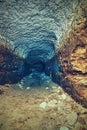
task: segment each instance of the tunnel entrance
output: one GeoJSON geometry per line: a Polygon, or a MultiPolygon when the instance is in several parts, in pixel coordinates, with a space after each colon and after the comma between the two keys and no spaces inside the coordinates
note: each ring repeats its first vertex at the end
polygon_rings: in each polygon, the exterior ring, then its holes
{"type": "Polygon", "coordinates": [[[28,54],[26,58],[26,61],[28,65],[28,69],[29,73],[27,76],[22,79],[22,84],[24,87],[31,86],[47,86],[45,85],[49,86],[47,85],[52,84],[52,80],[54,79],[56,75],[55,74],[57,70],[58,72],[58,65],[57,63],[59,62],[54,62],[58,59],[54,60],[55,54],[55,47],[53,43],[47,43],[41,42],[43,43],[32,43],[30,46],[29,51],[28,49],[28,54]]]}
{"type": "Polygon", "coordinates": [[[0,84],[7,84],[22,83],[23,87],[25,87],[25,88],[29,86],[33,87],[40,86],[49,86],[51,84],[52,86],[53,81],[55,82],[59,80],[59,78],[57,74],[60,70],[60,64],[58,60],[58,56],[56,55],[55,54],[55,47],[53,43],[47,43],[41,42],[43,43],[37,43],[39,44],[33,43],[31,44],[28,50],[28,54],[25,59],[22,59],[16,55],[14,55],[12,51],[9,49],[3,46],[0,46],[0,80],[0,84]]]}

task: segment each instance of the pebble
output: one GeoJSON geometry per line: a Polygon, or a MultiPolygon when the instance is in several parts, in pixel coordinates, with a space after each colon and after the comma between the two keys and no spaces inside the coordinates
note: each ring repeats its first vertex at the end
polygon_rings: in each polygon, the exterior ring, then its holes
{"type": "Polygon", "coordinates": [[[56,86],[52,86],[52,89],[56,89],[57,87],[56,86]]]}
{"type": "Polygon", "coordinates": [[[20,83],[19,86],[19,88],[23,89],[23,87],[20,83]]]}
{"type": "Polygon", "coordinates": [[[74,112],[70,113],[67,117],[68,119],[68,123],[71,125],[72,125],[76,122],[78,117],[76,112],[74,112]]]}
{"type": "Polygon", "coordinates": [[[64,126],[63,126],[59,128],[61,129],[59,130],[68,130],[70,129],[64,126]]]}
{"type": "Polygon", "coordinates": [[[29,87],[25,88],[28,90],[31,88],[29,87]]]}
{"type": "Polygon", "coordinates": [[[48,87],[44,88],[47,90],[50,88],[48,87]]]}
{"type": "Polygon", "coordinates": [[[64,101],[66,99],[66,95],[64,94],[61,95],[61,96],[64,101]]]}
{"type": "Polygon", "coordinates": [[[46,102],[42,102],[40,105],[41,108],[45,109],[47,105],[47,103],[46,102]]]}
{"type": "Polygon", "coordinates": [[[57,90],[57,93],[61,92],[59,91],[61,90],[57,90]]]}
{"type": "Polygon", "coordinates": [[[56,99],[52,99],[54,100],[49,101],[47,105],[47,106],[51,107],[55,107],[57,103],[58,103],[56,99]]]}

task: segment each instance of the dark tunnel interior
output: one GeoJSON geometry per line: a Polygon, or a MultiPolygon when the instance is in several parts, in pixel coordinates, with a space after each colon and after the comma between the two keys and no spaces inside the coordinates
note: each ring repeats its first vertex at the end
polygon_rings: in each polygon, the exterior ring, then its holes
{"type": "Polygon", "coordinates": [[[32,43],[28,49],[28,54],[26,58],[25,59],[21,58],[18,56],[14,54],[13,54],[12,50],[7,48],[3,46],[0,46],[0,84],[4,84],[9,83],[13,84],[22,81],[22,85],[26,87],[29,86],[41,86],[39,87],[46,85],[44,86],[51,84],[53,82],[59,83],[60,81],[58,72],[59,74],[61,70],[61,68],[60,64],[58,60],[58,56],[55,53],[55,48],[53,43],[49,43],[49,40],[48,43],[43,42],[41,43],[32,43]]]}
{"type": "MultiPolygon", "coordinates": [[[[55,51],[57,50],[56,46],[59,46],[59,41],[60,37],[62,34],[63,30],[65,31],[66,29],[65,24],[60,24],[62,23],[62,19],[58,16],[57,15],[57,11],[53,9],[50,8],[50,1],[28,1],[24,2],[23,0],[19,1],[12,0],[14,1],[10,2],[12,1],[1,1],[0,7],[1,15],[0,34],[0,38],[4,40],[3,44],[1,41],[0,54],[0,59],[1,57],[0,64],[0,84],[12,83],[16,83],[20,82],[24,83],[21,85],[26,86],[42,86],[46,84],[49,84],[53,82],[60,83],[60,75],[61,71],[62,71],[60,62],[58,59],[58,52],[55,51]],[[4,45],[4,42],[8,42],[6,43],[4,45]]],[[[65,12],[65,10],[61,9],[61,12],[65,12]]],[[[65,5],[67,6],[67,2],[65,2],[65,5]]],[[[69,3],[72,5],[72,2],[69,3]]],[[[69,15],[69,12],[66,14],[69,15]]]]}

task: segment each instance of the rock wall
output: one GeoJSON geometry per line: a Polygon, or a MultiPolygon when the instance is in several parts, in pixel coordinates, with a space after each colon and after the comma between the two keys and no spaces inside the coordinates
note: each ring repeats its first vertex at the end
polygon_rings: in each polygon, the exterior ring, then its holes
{"type": "Polygon", "coordinates": [[[0,42],[0,44],[5,46],[9,46],[12,51],[13,55],[17,55],[17,56],[22,58],[25,63],[28,64],[28,70],[27,70],[30,75],[27,80],[30,80],[32,76],[35,79],[41,79],[42,82],[43,76],[45,79],[46,75],[52,77],[55,81],[55,77],[57,80],[55,73],[59,71],[60,67],[59,62],[54,62],[55,56],[57,54],[59,45],[61,38],[63,35],[70,27],[73,20],[74,16],[72,16],[73,11],[78,2],[75,1],[73,2],[69,0],[53,0],[26,0],[25,2],[22,0],[14,0],[8,1],[10,0],[3,0],[5,1],[0,1],[0,37],[6,41],[4,42],[0,42]]]}
{"type": "Polygon", "coordinates": [[[57,45],[58,46],[62,36],[69,29],[74,18],[75,8],[78,3],[78,1],[74,0],[75,1],[65,0],[36,0],[38,1],[32,0],[26,0],[25,2],[22,0],[14,0],[8,1],[10,0],[5,0],[0,2],[0,34],[1,38],[3,38],[7,41],[8,41],[10,45],[16,54],[21,56],[25,58],[27,56],[28,52],[31,48],[32,44],[35,45],[42,43],[48,43],[46,44],[52,43],[55,45],[55,49],[57,45]]]}
{"type": "MultiPolygon", "coordinates": [[[[9,84],[14,83],[15,83],[19,81],[27,74],[26,69],[27,69],[27,65],[25,64],[24,59],[21,58],[16,55],[13,54],[12,50],[7,45],[7,48],[5,44],[5,46],[1,45],[0,46],[0,85],[2,84],[11,83],[9,84]]],[[[2,41],[4,40],[0,41],[0,42],[4,42],[2,41]]]]}
{"type": "Polygon", "coordinates": [[[87,15],[86,17],[87,11],[87,5],[84,1],[83,3],[80,3],[80,8],[82,9],[80,15],[74,20],[74,22],[71,27],[72,31],[70,32],[68,37],[64,41],[64,43],[60,49],[60,58],[63,68],[64,75],[62,75],[62,81],[60,82],[64,83],[64,84],[66,91],[70,93],[73,97],[75,99],[80,103],[82,102],[84,106],[86,106],[87,108],[87,15]],[[77,19],[78,17],[78,20],[75,20],[77,19]]]}
{"type": "Polygon", "coordinates": [[[38,84],[42,84],[44,79],[53,81],[62,86],[66,90],[78,101],[87,107],[87,14],[87,0],[80,1],[80,0],[37,0],[26,0],[25,2],[22,0],[1,0],[0,3],[0,84],[9,83],[14,83],[20,81],[25,75],[24,82],[29,84],[27,85],[38,84]],[[14,78],[16,75],[16,79],[14,78]]]}

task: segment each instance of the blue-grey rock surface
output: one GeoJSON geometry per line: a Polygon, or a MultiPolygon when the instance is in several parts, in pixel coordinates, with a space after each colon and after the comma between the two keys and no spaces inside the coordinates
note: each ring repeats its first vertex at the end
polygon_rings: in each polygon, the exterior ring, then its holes
{"type": "MultiPolygon", "coordinates": [[[[10,46],[10,47],[14,54],[24,59],[24,63],[25,61],[27,63],[27,70],[29,74],[28,78],[31,82],[31,78],[37,80],[35,79],[39,79],[37,81],[43,80],[43,77],[47,76],[47,80],[49,75],[53,80],[58,80],[59,82],[59,77],[55,76],[62,71],[60,63],[56,57],[56,56],[58,52],[58,48],[61,42],[63,35],[69,31],[72,23],[74,19],[76,11],[76,7],[78,4],[78,0],[72,0],[74,1],[68,0],[24,0],[26,1],[20,0],[0,0],[0,38],[5,40],[4,44],[10,46]]],[[[21,69],[22,72],[25,69],[21,69]]],[[[1,42],[0,42],[1,45],[3,43],[1,42]]],[[[26,68],[24,65],[23,68],[26,68]]],[[[6,70],[9,71],[9,70],[10,69],[6,70]]],[[[2,69],[3,71],[3,66],[2,69]]]]}
{"type": "Polygon", "coordinates": [[[41,47],[38,45],[43,43],[42,47],[44,44],[49,46],[50,43],[52,43],[56,45],[59,43],[62,36],[71,26],[72,20],[73,22],[74,17],[73,15],[75,10],[74,9],[77,4],[76,0],[73,1],[69,0],[25,0],[27,1],[19,0],[5,0],[0,2],[0,36],[6,40],[11,44],[12,44],[12,48],[16,50],[14,51],[21,56],[25,58],[27,54],[29,49],[32,49],[32,46],[38,46],[39,49],[41,47]]]}

